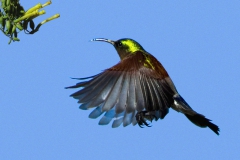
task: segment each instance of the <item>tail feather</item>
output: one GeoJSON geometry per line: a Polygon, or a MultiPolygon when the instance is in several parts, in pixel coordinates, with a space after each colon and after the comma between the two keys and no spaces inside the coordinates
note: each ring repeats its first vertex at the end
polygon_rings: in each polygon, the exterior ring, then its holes
{"type": "Polygon", "coordinates": [[[182,97],[178,94],[177,94],[173,96],[174,100],[174,104],[172,106],[173,109],[184,114],[191,122],[198,126],[203,128],[208,127],[214,132],[218,135],[219,135],[219,127],[216,125],[210,122],[212,120],[205,118],[205,116],[198,113],[192,109],[182,97]]]}
{"type": "Polygon", "coordinates": [[[205,118],[206,117],[200,114],[190,115],[185,114],[186,117],[193,123],[198,126],[203,128],[208,127],[214,132],[218,135],[219,135],[219,131],[220,131],[218,126],[210,122],[212,120],[205,118]]]}

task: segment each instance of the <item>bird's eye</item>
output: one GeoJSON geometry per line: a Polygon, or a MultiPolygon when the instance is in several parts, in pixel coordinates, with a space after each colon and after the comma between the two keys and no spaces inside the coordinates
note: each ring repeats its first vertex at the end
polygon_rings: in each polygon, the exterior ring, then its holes
{"type": "Polygon", "coordinates": [[[116,45],[117,47],[121,47],[122,45],[121,41],[120,43],[119,41],[116,45]]]}

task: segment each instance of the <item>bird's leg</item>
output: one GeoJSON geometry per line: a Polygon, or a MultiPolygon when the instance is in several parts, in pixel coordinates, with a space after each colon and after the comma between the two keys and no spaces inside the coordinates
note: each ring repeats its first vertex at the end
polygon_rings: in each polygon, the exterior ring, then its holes
{"type": "Polygon", "coordinates": [[[152,127],[146,122],[145,118],[150,121],[152,122],[153,118],[157,119],[157,117],[155,115],[155,111],[141,111],[136,114],[136,119],[138,124],[142,129],[143,127],[141,126],[146,125],[148,127],[152,127]]]}

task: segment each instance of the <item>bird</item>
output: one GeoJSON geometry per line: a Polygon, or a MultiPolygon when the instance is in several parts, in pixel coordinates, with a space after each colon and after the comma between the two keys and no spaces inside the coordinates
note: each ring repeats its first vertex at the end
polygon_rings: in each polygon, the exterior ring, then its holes
{"type": "Polygon", "coordinates": [[[101,38],[95,38],[90,41],[95,41],[106,42],[112,44],[116,50],[120,58],[120,62],[96,75],[84,78],[74,78],[80,80],[80,82],[73,86],[65,87],[66,89],[73,88],[81,88],[70,96],[78,100],[80,104],[80,109],[87,110],[93,108],[95,109],[89,114],[89,118],[95,119],[104,114],[99,121],[99,125],[108,125],[112,120],[112,128],[117,128],[122,124],[124,127],[130,124],[134,125],[138,124],[141,128],[144,126],[151,127],[148,122],[152,122],[152,120],[164,119],[164,118],[168,113],[170,108],[185,115],[192,123],[202,128],[208,127],[219,136],[219,127],[211,122],[211,120],[193,110],[185,100],[181,96],[178,92],[168,73],[160,62],[151,54],[146,51],[139,43],[134,40],[129,38],[125,38],[114,41],[109,39],[101,38]]]}

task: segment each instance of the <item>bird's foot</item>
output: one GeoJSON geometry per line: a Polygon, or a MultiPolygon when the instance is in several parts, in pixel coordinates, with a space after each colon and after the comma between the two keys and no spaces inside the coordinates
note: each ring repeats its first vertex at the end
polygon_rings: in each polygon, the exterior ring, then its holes
{"type": "Polygon", "coordinates": [[[151,112],[147,111],[141,111],[137,113],[135,117],[136,117],[137,122],[140,127],[143,128],[144,125],[148,126],[146,127],[151,127],[146,121],[146,119],[152,122],[152,121],[155,117],[155,120],[157,120],[157,117],[155,115],[155,111],[149,111],[151,112]]]}

